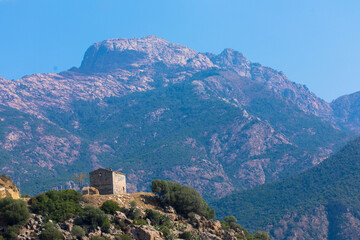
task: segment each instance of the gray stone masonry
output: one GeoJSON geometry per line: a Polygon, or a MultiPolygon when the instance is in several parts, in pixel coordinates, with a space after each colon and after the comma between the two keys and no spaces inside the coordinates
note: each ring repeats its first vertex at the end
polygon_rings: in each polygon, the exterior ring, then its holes
{"type": "Polygon", "coordinates": [[[118,172],[112,171],[112,169],[107,169],[99,168],[89,173],[90,177],[90,187],[94,187],[94,188],[98,189],[100,195],[115,194],[121,194],[126,193],[126,175],[118,172]]]}

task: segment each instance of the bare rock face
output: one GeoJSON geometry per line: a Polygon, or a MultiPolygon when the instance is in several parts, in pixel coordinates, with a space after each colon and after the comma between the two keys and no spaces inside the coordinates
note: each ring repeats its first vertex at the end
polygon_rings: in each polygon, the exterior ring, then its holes
{"type": "Polygon", "coordinates": [[[20,197],[20,193],[15,184],[13,184],[12,180],[6,176],[4,175],[0,175],[0,198],[10,197],[14,199],[19,199],[20,197]]]}
{"type": "Polygon", "coordinates": [[[92,46],[86,51],[83,62],[80,67],[80,71],[102,72],[114,70],[120,68],[125,68],[138,67],[142,65],[151,65],[160,62],[168,66],[174,65],[179,66],[189,66],[198,69],[206,69],[214,66],[214,64],[205,56],[196,52],[196,51],[182,45],[170,43],[163,39],[152,36],[148,36],[140,39],[112,39],[97,43],[92,46]]]}
{"type": "Polygon", "coordinates": [[[142,227],[137,227],[133,229],[132,230],[132,235],[133,239],[140,240],[159,240],[163,239],[160,236],[159,231],[150,226],[140,226],[142,227]]]}

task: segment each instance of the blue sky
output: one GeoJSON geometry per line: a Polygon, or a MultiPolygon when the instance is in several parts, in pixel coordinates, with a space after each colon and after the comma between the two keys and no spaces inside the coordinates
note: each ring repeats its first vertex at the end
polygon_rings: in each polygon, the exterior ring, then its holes
{"type": "Polygon", "coordinates": [[[80,65],[85,50],[92,44],[105,39],[121,37],[140,37],[148,35],[155,35],[166,39],[171,42],[181,43],[201,52],[219,53],[225,48],[231,48],[243,52],[248,59],[284,72],[290,80],[307,85],[309,89],[329,102],[339,96],[360,90],[360,1],[353,0],[339,1],[330,0],[302,1],[278,0],[110,0],[0,0],[0,75],[8,79],[15,79],[35,73],[56,72],[80,65]]]}

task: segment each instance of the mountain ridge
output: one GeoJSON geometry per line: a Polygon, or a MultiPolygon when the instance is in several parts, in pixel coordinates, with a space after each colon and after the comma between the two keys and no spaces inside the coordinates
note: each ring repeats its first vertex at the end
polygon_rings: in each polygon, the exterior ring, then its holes
{"type": "MultiPolygon", "coordinates": [[[[164,177],[186,183],[211,197],[227,194],[236,189],[245,189],[294,174],[318,164],[354,135],[334,126],[330,105],[318,98],[304,86],[289,81],[283,73],[248,61],[242,54],[234,50],[226,49],[218,55],[198,52],[178,44],[173,44],[153,36],[140,39],[113,39],[94,44],[88,50],[80,67],[59,73],[36,74],[13,81],[0,80],[0,103],[18,111],[14,117],[3,111],[3,134],[0,140],[1,149],[10,161],[25,163],[31,162],[37,173],[45,178],[50,175],[52,180],[51,187],[56,187],[61,182],[71,185],[71,174],[75,171],[101,166],[108,167],[116,166],[116,170],[128,171],[129,187],[133,191],[142,191],[151,177],[164,177]],[[11,149],[6,149],[8,139],[27,134],[29,138],[18,137],[11,149]],[[41,120],[29,129],[28,124],[34,117],[41,120]],[[135,163],[150,162],[145,169],[135,163]],[[65,162],[66,156],[75,156],[71,162],[65,162]],[[21,119],[17,125],[12,122],[13,118],[21,119]],[[49,135],[47,131],[50,126],[54,129],[49,135]],[[59,151],[67,154],[58,155],[59,151]]],[[[34,180],[39,187],[42,182],[33,176],[28,165],[21,180],[27,187],[34,180]]],[[[11,176],[19,176],[15,169],[8,169],[4,164],[0,169],[11,176]]]]}

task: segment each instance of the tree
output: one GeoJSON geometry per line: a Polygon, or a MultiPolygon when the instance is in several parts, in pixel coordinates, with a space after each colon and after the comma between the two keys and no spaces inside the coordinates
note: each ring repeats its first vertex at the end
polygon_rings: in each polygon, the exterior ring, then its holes
{"type": "Polygon", "coordinates": [[[215,211],[209,207],[205,201],[198,192],[194,189],[188,186],[182,186],[181,184],[170,181],[160,180],[153,180],[151,187],[152,191],[165,201],[166,203],[171,205],[179,213],[188,216],[188,214],[192,212],[198,214],[207,218],[212,219],[215,215],[215,211]]]}
{"type": "Polygon", "coordinates": [[[71,217],[77,216],[82,213],[82,208],[80,203],[81,199],[81,194],[74,190],[63,190],[61,191],[52,190],[45,192],[31,198],[30,202],[32,211],[35,213],[43,215],[47,219],[58,221],[62,221],[71,217]]]}
{"type": "Polygon", "coordinates": [[[0,220],[7,224],[8,225],[13,226],[11,225],[23,224],[27,221],[30,216],[30,214],[27,207],[25,202],[22,200],[15,200],[9,197],[7,197],[0,200],[0,220]]]}
{"type": "Polygon", "coordinates": [[[84,179],[88,178],[87,177],[87,175],[83,173],[75,173],[73,177],[72,178],[77,184],[78,186],[80,191],[81,191],[84,185],[84,179]]]}

